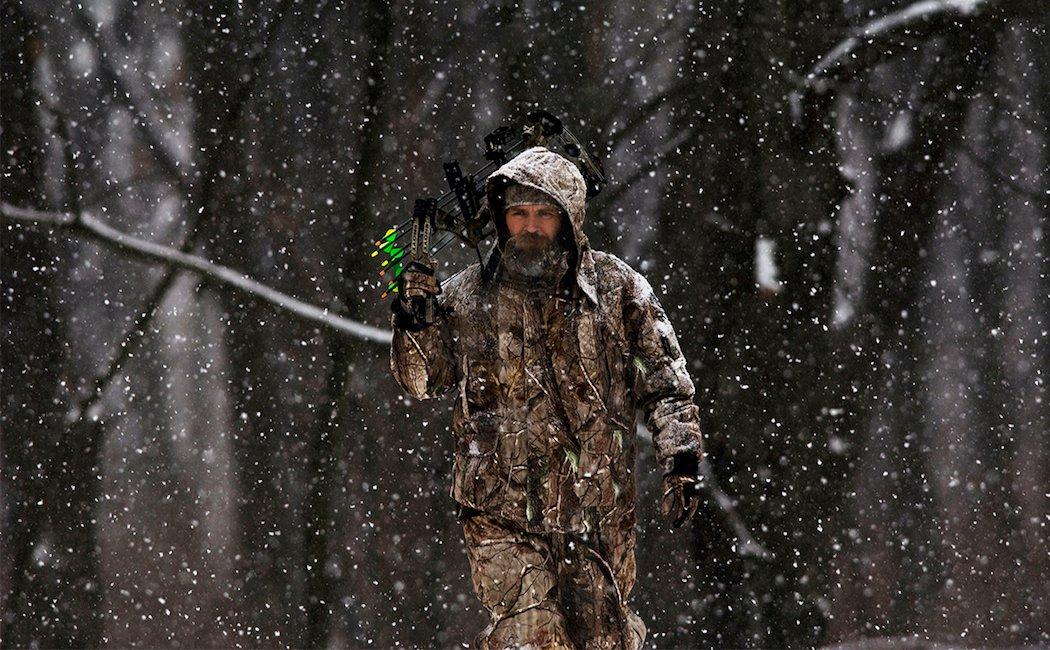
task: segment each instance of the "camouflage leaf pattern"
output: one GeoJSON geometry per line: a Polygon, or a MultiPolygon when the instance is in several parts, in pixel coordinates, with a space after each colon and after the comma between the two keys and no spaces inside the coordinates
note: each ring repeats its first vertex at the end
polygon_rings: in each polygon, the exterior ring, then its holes
{"type": "MultiPolygon", "coordinates": [[[[436,324],[418,333],[394,329],[390,363],[394,378],[416,399],[430,399],[455,391],[457,395],[452,421],[455,452],[450,496],[462,505],[492,517],[519,534],[611,535],[621,540],[623,548],[605,553],[626,618],[626,597],[634,583],[633,528],[635,521],[635,411],[641,408],[654,440],[658,464],[668,471],[675,453],[690,451],[702,456],[703,450],[693,386],[674,330],[647,280],[615,255],[591,249],[583,230],[585,184],[573,163],[542,147],[530,148],[492,174],[487,181],[486,209],[501,215],[501,188],[509,179],[552,195],[568,214],[575,245],[568,291],[534,291],[501,280],[500,246],[493,247],[483,264],[471,264],[443,284],[436,324]]],[[[478,575],[497,575],[504,570],[520,571],[501,559],[491,571],[477,570],[478,575]]],[[[475,549],[473,565],[487,562],[475,549]]],[[[475,541],[480,543],[485,533],[474,531],[475,541]]]]}

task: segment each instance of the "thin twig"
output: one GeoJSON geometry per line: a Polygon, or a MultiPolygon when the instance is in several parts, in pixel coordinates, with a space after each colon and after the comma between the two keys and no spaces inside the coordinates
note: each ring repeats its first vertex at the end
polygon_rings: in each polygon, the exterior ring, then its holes
{"type": "Polygon", "coordinates": [[[0,202],[0,214],[6,219],[20,223],[39,224],[78,231],[110,247],[129,252],[149,263],[160,263],[201,274],[211,282],[238,290],[271,305],[276,308],[340,333],[360,339],[386,344],[391,342],[392,332],[355,321],[291,297],[229,268],[173,248],[145,240],[115,229],[87,212],[77,214],[41,211],[0,202]]]}
{"type": "Polygon", "coordinates": [[[960,151],[969,159],[976,164],[991,176],[1000,182],[1009,189],[1020,195],[1038,202],[1045,201],[1048,196],[1041,196],[1039,192],[1033,189],[1027,188],[1016,181],[1013,176],[1001,171],[996,165],[981,156],[968,144],[964,144],[960,146],[960,151]]]}
{"type": "Polygon", "coordinates": [[[685,131],[667,145],[659,152],[642,165],[628,178],[618,182],[616,188],[609,193],[599,194],[595,201],[594,210],[601,211],[611,205],[630,189],[645,175],[656,169],[662,163],[666,157],[675,151],[683,144],[695,135],[695,131],[685,131]]]}

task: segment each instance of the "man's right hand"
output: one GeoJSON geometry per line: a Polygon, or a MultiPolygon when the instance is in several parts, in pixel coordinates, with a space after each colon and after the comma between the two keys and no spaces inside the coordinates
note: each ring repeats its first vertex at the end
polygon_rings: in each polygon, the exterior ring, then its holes
{"type": "Polygon", "coordinates": [[[431,315],[436,313],[436,297],[442,290],[433,268],[417,260],[410,262],[398,279],[398,289],[392,303],[392,311],[395,315],[395,326],[412,331],[418,331],[429,325],[421,318],[427,309],[428,301],[431,315]]]}

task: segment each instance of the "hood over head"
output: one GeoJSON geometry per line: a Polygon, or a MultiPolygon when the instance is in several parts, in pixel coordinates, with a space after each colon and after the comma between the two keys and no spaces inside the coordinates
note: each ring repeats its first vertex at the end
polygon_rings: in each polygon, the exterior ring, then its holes
{"type": "Polygon", "coordinates": [[[493,245],[483,266],[483,277],[489,281],[496,272],[503,246],[509,237],[503,216],[504,210],[504,191],[509,184],[516,183],[541,191],[551,196],[561,208],[569,223],[570,239],[571,270],[576,286],[596,305],[597,299],[594,287],[593,262],[590,253],[590,246],[583,228],[585,216],[586,183],[580,171],[573,162],[542,146],[536,146],[525,150],[492,173],[486,180],[484,201],[497,230],[497,242],[493,245]]]}

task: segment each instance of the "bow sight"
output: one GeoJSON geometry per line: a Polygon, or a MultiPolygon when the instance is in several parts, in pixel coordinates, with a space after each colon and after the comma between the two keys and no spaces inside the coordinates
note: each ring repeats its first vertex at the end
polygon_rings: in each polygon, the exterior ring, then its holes
{"type": "MultiPolygon", "coordinates": [[[[399,280],[408,264],[415,263],[434,270],[436,255],[457,238],[473,248],[481,262],[480,243],[495,233],[495,225],[483,204],[485,181],[492,172],[526,149],[535,146],[544,146],[559,153],[576,164],[587,184],[587,197],[591,198],[603,189],[607,181],[600,161],[586,152],[578,139],[552,114],[543,110],[535,110],[528,113],[518,134],[511,126],[501,126],[484,138],[486,163],[473,173],[465,176],[458,161],[445,162],[443,166],[449,190],[437,198],[416,199],[411,219],[386,231],[382,239],[375,242],[376,249],[370,256],[383,255],[379,277],[390,277],[380,298],[398,290],[399,280]],[[436,230],[442,233],[438,241],[432,244],[431,239],[436,230]],[[402,237],[410,233],[409,247],[405,247],[402,237]]],[[[417,304],[410,305],[421,321],[428,323],[434,318],[420,298],[417,304]]]]}

